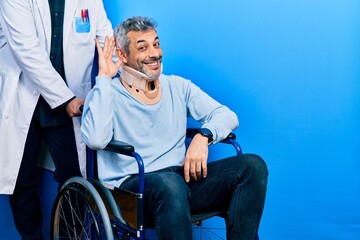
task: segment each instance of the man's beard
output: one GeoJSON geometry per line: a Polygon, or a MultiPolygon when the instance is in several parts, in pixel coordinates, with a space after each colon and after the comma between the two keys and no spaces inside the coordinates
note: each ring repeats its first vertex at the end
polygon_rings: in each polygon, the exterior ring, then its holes
{"type": "MultiPolygon", "coordinates": [[[[157,74],[156,75],[152,74],[146,69],[145,69],[144,65],[145,65],[150,62],[143,61],[142,63],[143,63],[138,71],[142,72],[143,73],[148,77],[150,81],[154,81],[154,80],[158,79],[161,74],[162,71],[161,71],[157,74]]],[[[153,58],[152,57],[151,62],[158,61],[159,61],[160,65],[159,68],[161,68],[162,61],[161,63],[161,61],[162,57],[158,57],[160,58],[153,58]]]]}

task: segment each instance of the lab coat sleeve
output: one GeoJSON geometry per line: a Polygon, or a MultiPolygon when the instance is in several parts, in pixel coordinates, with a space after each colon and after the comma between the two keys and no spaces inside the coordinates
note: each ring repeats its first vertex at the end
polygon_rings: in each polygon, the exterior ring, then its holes
{"type": "Polygon", "coordinates": [[[103,1],[98,0],[99,5],[98,10],[99,8],[98,15],[99,15],[97,19],[97,28],[96,35],[102,45],[104,42],[104,37],[106,36],[110,37],[113,36],[113,32],[112,25],[110,21],[107,17],[107,16],[106,12],[104,8],[103,1]]]}
{"type": "MultiPolygon", "coordinates": [[[[99,11],[99,16],[97,19],[97,29],[96,36],[99,41],[101,46],[103,46],[105,37],[108,36],[109,38],[113,36],[113,30],[112,25],[110,21],[107,17],[107,16],[106,12],[104,8],[103,1],[98,1],[100,6],[98,7],[99,11]]],[[[115,63],[118,59],[117,54],[116,56],[115,50],[113,56],[113,60],[115,63]]]]}
{"type": "Polygon", "coordinates": [[[59,106],[74,96],[73,92],[68,88],[65,82],[52,66],[47,49],[51,41],[46,39],[44,26],[41,25],[40,21],[36,21],[36,15],[39,18],[40,13],[35,4],[30,1],[20,0],[0,0],[0,11],[3,16],[3,29],[7,39],[7,42],[22,73],[26,76],[26,80],[32,82],[32,84],[46,100],[52,108],[59,106]],[[42,39],[38,38],[42,35],[42,39]]]}
{"type": "Polygon", "coordinates": [[[96,79],[96,83],[85,99],[84,107],[82,117],[81,132],[81,136],[86,145],[92,149],[96,150],[100,149],[104,149],[113,137],[113,119],[112,92],[111,83],[112,79],[102,76],[98,76],[96,79]]]}

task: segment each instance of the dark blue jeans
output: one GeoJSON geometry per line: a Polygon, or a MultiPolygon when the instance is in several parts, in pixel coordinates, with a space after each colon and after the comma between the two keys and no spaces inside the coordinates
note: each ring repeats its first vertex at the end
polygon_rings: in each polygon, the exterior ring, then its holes
{"type": "MultiPolygon", "coordinates": [[[[192,225],[190,221],[190,214],[210,211],[215,210],[229,210],[227,229],[227,239],[239,239],[255,240],[264,206],[267,183],[268,170],[266,165],[262,158],[257,155],[251,154],[244,154],[212,162],[208,164],[208,176],[204,179],[194,182],[186,183],[183,177],[183,167],[177,167],[167,168],[160,171],[145,174],[145,191],[144,195],[145,209],[145,215],[153,219],[158,239],[187,240],[192,239],[192,225]]],[[[132,191],[137,191],[138,176],[132,176],[121,185],[122,188],[132,191]]]]}

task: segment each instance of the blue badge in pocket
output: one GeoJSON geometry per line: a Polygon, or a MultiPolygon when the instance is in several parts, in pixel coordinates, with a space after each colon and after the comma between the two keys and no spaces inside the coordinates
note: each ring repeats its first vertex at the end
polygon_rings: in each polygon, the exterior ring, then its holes
{"type": "Polygon", "coordinates": [[[81,9],[81,17],[77,17],[75,18],[76,32],[79,33],[86,33],[90,32],[90,20],[89,16],[88,9],[81,9]]]}

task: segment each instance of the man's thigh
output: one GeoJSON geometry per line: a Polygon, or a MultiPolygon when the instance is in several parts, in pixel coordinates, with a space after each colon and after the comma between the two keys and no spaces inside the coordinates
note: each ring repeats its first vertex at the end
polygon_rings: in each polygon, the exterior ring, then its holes
{"type": "MultiPolygon", "coordinates": [[[[160,171],[148,173],[145,174],[145,195],[160,194],[165,194],[175,192],[181,192],[187,194],[189,190],[187,185],[185,182],[183,177],[177,173],[176,168],[169,168],[160,171]]],[[[138,188],[138,181],[139,179],[137,174],[124,181],[125,182],[119,187],[131,191],[136,192],[138,188]]]]}
{"type": "MultiPolygon", "coordinates": [[[[190,215],[189,203],[190,191],[183,177],[177,173],[171,170],[166,169],[161,171],[150,173],[145,173],[145,189],[144,198],[145,210],[147,217],[147,221],[151,223],[153,218],[157,213],[162,214],[167,214],[162,212],[158,207],[163,206],[162,208],[169,214],[173,211],[177,211],[180,209],[183,211],[188,211],[190,215]]],[[[138,187],[138,175],[135,175],[126,180],[123,184],[121,184],[120,188],[135,192],[137,191],[138,187]]]]}
{"type": "Polygon", "coordinates": [[[191,211],[194,213],[210,211],[221,210],[227,210],[237,181],[239,177],[239,168],[241,168],[241,159],[239,156],[235,156],[208,163],[208,173],[206,178],[203,178],[197,181],[192,181],[188,184],[190,189],[191,194],[190,203],[191,211]]]}

